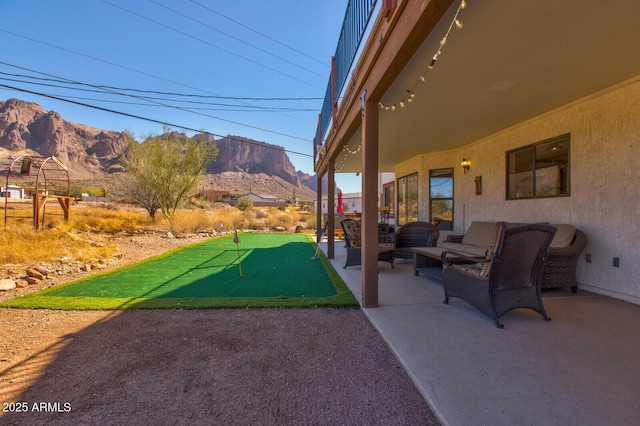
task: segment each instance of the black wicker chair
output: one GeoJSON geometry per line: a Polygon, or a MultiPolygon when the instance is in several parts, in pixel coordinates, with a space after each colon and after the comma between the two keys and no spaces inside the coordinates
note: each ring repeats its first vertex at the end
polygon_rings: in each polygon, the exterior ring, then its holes
{"type": "Polygon", "coordinates": [[[451,264],[454,259],[457,263],[467,257],[457,252],[444,251],[442,258],[445,265],[443,272],[443,281],[445,297],[444,303],[448,305],[450,297],[456,297],[464,300],[492,319],[498,328],[504,328],[498,318],[508,311],[518,308],[528,308],[540,313],[545,321],[550,320],[545,311],[541,296],[541,279],[544,262],[556,229],[546,225],[527,225],[507,228],[503,221],[496,224],[496,230],[490,255],[480,263],[467,258],[472,263],[464,264],[451,264]]]}
{"type": "Polygon", "coordinates": [[[576,276],[577,263],[587,243],[587,239],[584,233],[577,229],[572,244],[568,247],[551,247],[548,254],[542,274],[541,285],[542,289],[569,287],[571,288],[572,293],[577,293],[578,282],[576,276]]]}
{"type": "Polygon", "coordinates": [[[437,244],[439,236],[439,230],[433,225],[427,222],[418,221],[407,223],[396,230],[394,237],[395,243],[394,258],[413,259],[413,252],[411,252],[410,247],[433,247],[437,244]]]}
{"type": "MultiPolygon", "coordinates": [[[[346,269],[348,266],[361,265],[361,221],[348,218],[340,222],[342,229],[343,227],[346,246],[347,257],[344,268],[346,269]]],[[[391,234],[379,236],[378,247],[378,260],[389,262],[393,269],[394,255],[394,245],[391,234]]]]}

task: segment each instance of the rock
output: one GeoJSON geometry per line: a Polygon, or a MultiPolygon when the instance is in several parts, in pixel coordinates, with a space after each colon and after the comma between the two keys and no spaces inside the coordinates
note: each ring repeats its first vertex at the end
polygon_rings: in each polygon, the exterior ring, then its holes
{"type": "Polygon", "coordinates": [[[16,283],[11,279],[0,279],[0,291],[6,291],[11,290],[16,288],[16,283]]]}
{"type": "Polygon", "coordinates": [[[25,280],[16,280],[15,283],[17,288],[23,288],[28,286],[28,282],[25,280]]]}
{"type": "Polygon", "coordinates": [[[44,279],[44,275],[40,272],[37,270],[33,268],[29,268],[31,269],[27,269],[26,272],[29,277],[31,277],[35,278],[39,280],[43,280],[44,279]]]}
{"type": "Polygon", "coordinates": [[[226,136],[215,141],[218,148],[218,154],[215,160],[207,168],[207,172],[216,174],[230,171],[246,173],[247,188],[252,180],[251,174],[255,179],[261,173],[271,176],[277,176],[296,187],[300,186],[300,180],[294,167],[284,150],[280,149],[274,149],[273,145],[238,136],[226,136]]]}
{"type": "Polygon", "coordinates": [[[303,231],[303,229],[301,225],[297,225],[295,229],[295,233],[302,233],[303,231]]]}
{"type": "Polygon", "coordinates": [[[281,226],[278,226],[274,228],[277,231],[283,231],[287,230],[285,228],[281,226]]]}
{"type": "Polygon", "coordinates": [[[45,276],[49,274],[50,272],[48,268],[44,266],[38,266],[34,268],[34,269],[40,273],[45,276]]]}
{"type": "Polygon", "coordinates": [[[166,235],[167,237],[168,238],[174,238],[174,234],[173,233],[169,231],[169,233],[168,231],[166,235]]]}
{"type": "Polygon", "coordinates": [[[26,279],[27,283],[32,285],[37,284],[41,282],[42,281],[32,276],[28,276],[26,279]]]}

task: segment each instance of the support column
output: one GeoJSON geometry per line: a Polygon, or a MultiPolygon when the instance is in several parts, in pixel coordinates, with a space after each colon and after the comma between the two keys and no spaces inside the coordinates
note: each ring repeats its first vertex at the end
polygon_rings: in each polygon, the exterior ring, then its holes
{"type": "Polygon", "coordinates": [[[322,221],[323,220],[322,209],[322,177],[324,176],[319,173],[317,175],[317,183],[316,188],[317,186],[316,205],[316,221],[317,225],[316,228],[317,244],[320,245],[322,237],[322,233],[324,225],[322,221]]]}
{"type": "Polygon", "coordinates": [[[377,183],[378,169],[378,116],[379,104],[366,99],[366,89],[362,95],[362,189],[363,201],[362,224],[362,276],[361,286],[363,307],[368,308],[378,307],[378,254],[377,250],[378,240],[377,215],[378,193],[377,183]]]}
{"type": "Polygon", "coordinates": [[[327,210],[328,212],[327,216],[328,220],[327,233],[328,238],[327,245],[327,255],[328,259],[335,259],[334,241],[335,229],[334,225],[335,221],[335,202],[334,198],[335,190],[335,163],[333,159],[329,159],[328,164],[328,185],[327,210]]]}

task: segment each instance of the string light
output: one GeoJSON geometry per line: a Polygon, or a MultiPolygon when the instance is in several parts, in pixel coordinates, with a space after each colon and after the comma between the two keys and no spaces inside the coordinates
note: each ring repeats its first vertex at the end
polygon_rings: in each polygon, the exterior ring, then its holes
{"type": "MultiPolygon", "coordinates": [[[[456,12],[454,17],[449,26],[445,36],[441,39],[439,47],[425,71],[411,89],[406,90],[407,94],[405,98],[401,99],[398,103],[402,109],[406,106],[405,99],[407,103],[412,103],[415,97],[415,89],[418,84],[426,81],[426,75],[428,71],[432,70],[442,52],[442,48],[446,44],[448,36],[454,26],[458,29],[462,28],[463,24],[458,18],[460,11],[465,8],[467,4],[465,0],[462,0],[456,12]]],[[[354,151],[346,143],[343,147],[344,154],[341,159],[340,164],[335,166],[335,171],[340,171],[344,166],[348,158],[349,154],[353,155],[361,151],[362,145],[361,142],[354,151]]],[[[380,100],[379,105],[381,109],[395,111],[396,107],[396,103],[387,104],[381,101],[380,100]]],[[[325,154],[325,152],[321,152],[321,154],[325,154]]]]}
{"type": "Polygon", "coordinates": [[[343,147],[344,154],[343,155],[339,165],[335,166],[335,171],[339,171],[343,168],[346,161],[350,153],[351,155],[356,154],[361,151],[362,145],[360,142],[355,150],[351,149],[347,143],[343,147]]]}
{"type": "MultiPolygon", "coordinates": [[[[467,4],[466,0],[462,0],[444,36],[441,40],[438,49],[432,58],[430,63],[425,71],[411,89],[407,89],[407,97],[400,100],[399,104],[401,108],[405,108],[405,101],[411,103],[415,97],[414,91],[418,84],[426,81],[426,74],[434,68],[442,52],[442,48],[446,43],[449,35],[454,26],[458,29],[463,29],[463,24],[459,19],[459,15],[462,9],[466,8],[467,4]]],[[[386,104],[380,100],[379,104],[381,109],[395,111],[396,107],[396,103],[386,104]]]]}

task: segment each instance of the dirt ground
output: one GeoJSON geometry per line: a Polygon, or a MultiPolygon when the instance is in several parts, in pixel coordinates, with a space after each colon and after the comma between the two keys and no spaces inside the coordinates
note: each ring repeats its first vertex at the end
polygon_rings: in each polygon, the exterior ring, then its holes
{"type": "MultiPolygon", "coordinates": [[[[401,366],[361,311],[356,309],[186,310],[143,310],[119,312],[0,309],[0,424],[21,425],[47,424],[154,425],[162,424],[327,425],[410,425],[439,423],[401,366]]],[[[123,255],[104,262],[101,268],[48,278],[39,284],[0,293],[0,300],[35,291],[89,274],[118,267],[203,238],[199,235],[173,239],[159,233],[119,237],[117,243],[123,255]]],[[[18,269],[26,265],[11,265],[18,269]]]]}

